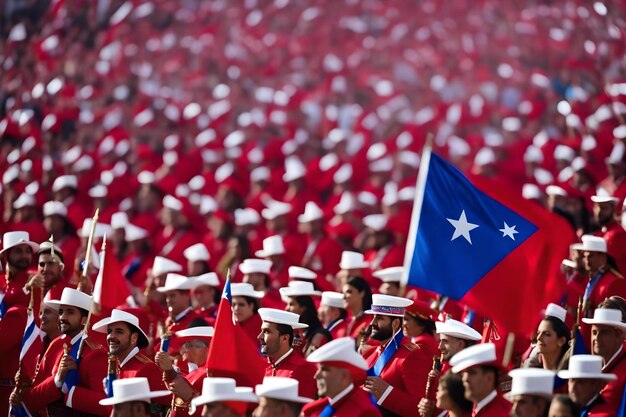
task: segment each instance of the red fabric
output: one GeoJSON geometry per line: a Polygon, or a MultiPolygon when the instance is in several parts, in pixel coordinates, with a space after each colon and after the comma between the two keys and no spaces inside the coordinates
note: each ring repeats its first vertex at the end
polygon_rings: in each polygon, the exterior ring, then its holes
{"type": "Polygon", "coordinates": [[[425,334],[420,335],[416,337],[412,338],[412,342],[416,344],[419,348],[425,351],[431,358],[434,356],[439,356],[440,352],[438,346],[438,342],[436,338],[432,335],[424,333],[425,334]]]}
{"type": "Polygon", "coordinates": [[[512,403],[503,398],[499,393],[494,399],[482,408],[479,412],[475,414],[475,417],[508,417],[512,407],[512,403]]]}
{"type": "Polygon", "coordinates": [[[243,322],[237,323],[242,329],[247,336],[254,342],[252,343],[258,344],[257,338],[260,332],[261,327],[262,323],[262,320],[258,314],[255,314],[247,320],[243,322]]]}
{"type": "MultiPolygon", "coordinates": [[[[21,306],[15,306],[8,309],[5,315],[0,321],[0,332],[3,336],[3,341],[0,345],[0,379],[13,379],[18,369],[18,361],[20,353],[20,346],[27,318],[27,312],[25,307],[21,306]]],[[[12,391],[12,387],[0,387],[0,405],[1,409],[8,410],[9,406],[9,397],[12,391]]]]}
{"type": "Polygon", "coordinates": [[[345,319],[341,319],[329,330],[331,335],[332,339],[335,339],[347,336],[348,324],[347,320],[345,319]]]}
{"type": "MultiPolygon", "coordinates": [[[[262,382],[265,366],[259,352],[258,344],[254,343],[245,333],[241,326],[237,326],[232,319],[231,303],[227,296],[223,296],[220,302],[215,327],[214,337],[210,346],[206,366],[213,376],[233,377],[239,386],[253,386],[262,382]]],[[[230,296],[230,282],[226,282],[224,294],[230,296]]]]}
{"type": "Polygon", "coordinates": [[[308,362],[294,350],[290,354],[276,365],[269,364],[265,369],[264,376],[274,376],[291,378],[299,381],[299,395],[310,398],[315,398],[317,391],[317,386],[314,378],[317,368],[315,364],[308,362]]]}
{"type": "MultiPolygon", "coordinates": [[[[196,394],[200,394],[202,391],[203,379],[207,377],[207,370],[205,366],[202,366],[183,377],[196,394]]],[[[192,414],[189,414],[188,409],[177,407],[173,407],[171,410],[170,417],[185,417],[189,416],[200,417],[202,413],[203,407],[196,407],[196,412],[192,414]]]]}
{"type": "Polygon", "coordinates": [[[617,375],[617,380],[608,382],[601,391],[602,398],[603,396],[608,404],[617,409],[620,405],[624,391],[624,387],[626,382],[626,342],[622,346],[622,351],[615,359],[603,368],[603,373],[611,373],[617,375]]]}
{"type": "MultiPolygon", "coordinates": [[[[378,417],[383,416],[377,407],[373,405],[368,394],[358,388],[355,388],[333,406],[334,410],[333,416],[338,417],[378,417]]],[[[302,408],[302,416],[307,417],[318,417],[329,402],[327,398],[321,398],[306,405],[302,408]]]]}
{"type": "MultiPolygon", "coordinates": [[[[407,338],[403,338],[400,347],[387,363],[379,376],[394,388],[388,396],[382,403],[381,407],[391,412],[404,416],[414,416],[420,400],[424,395],[426,388],[427,377],[431,367],[432,359],[426,352],[420,349],[407,338]]],[[[370,369],[382,353],[384,347],[376,348],[365,358],[370,369]]]]}
{"type": "Polygon", "coordinates": [[[355,317],[350,318],[347,324],[347,335],[355,339],[359,336],[361,330],[369,326],[372,320],[372,316],[367,315],[363,314],[355,318],[355,317]]]}
{"type": "Polygon", "coordinates": [[[326,276],[330,275],[334,277],[339,270],[339,266],[343,249],[337,241],[328,237],[324,236],[317,241],[309,240],[305,254],[297,264],[301,266],[312,270],[317,273],[319,277],[315,282],[324,290],[333,290],[332,286],[326,280],[326,276]],[[327,282],[322,287],[319,282],[327,282]],[[307,255],[308,251],[312,252],[307,255]]]}
{"type": "Polygon", "coordinates": [[[603,228],[604,233],[600,235],[607,241],[607,252],[616,261],[618,269],[622,274],[626,273],[626,232],[619,222],[614,221],[604,229],[603,228]]]}
{"type": "MultiPolygon", "coordinates": [[[[144,377],[148,379],[149,385],[151,391],[164,390],[168,390],[162,378],[162,372],[158,366],[151,360],[143,354],[137,354],[121,367],[118,370],[118,378],[121,379],[137,377],[144,377]]],[[[164,406],[169,406],[171,403],[171,397],[169,396],[155,398],[153,401],[164,406]]]]}
{"type": "Polygon", "coordinates": [[[126,303],[126,300],[131,294],[118,262],[113,253],[106,253],[110,251],[104,250],[102,253],[103,261],[94,287],[98,287],[98,280],[100,283],[100,295],[98,298],[97,291],[94,295],[94,301],[102,306],[110,309],[114,309],[118,306],[126,303]]]}
{"type": "MultiPolygon", "coordinates": [[[[102,406],[98,402],[106,397],[103,390],[102,381],[107,376],[108,353],[101,344],[97,346],[87,354],[88,346],[83,347],[84,356],[79,366],[79,377],[80,383],[74,389],[71,400],[71,408],[79,411],[101,416],[106,417],[111,414],[112,407],[102,406]]],[[[64,396],[64,402],[68,404],[69,393],[64,396]]]]}

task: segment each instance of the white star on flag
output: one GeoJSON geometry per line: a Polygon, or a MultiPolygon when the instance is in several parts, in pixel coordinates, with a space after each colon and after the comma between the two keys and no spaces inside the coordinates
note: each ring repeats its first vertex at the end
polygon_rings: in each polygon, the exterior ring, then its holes
{"type": "Polygon", "coordinates": [[[458,220],[447,218],[448,221],[452,224],[455,229],[451,241],[456,239],[461,236],[465,238],[471,245],[472,243],[470,233],[470,231],[479,227],[477,224],[468,223],[465,212],[463,209],[462,212],[458,220]]]}
{"type": "Polygon", "coordinates": [[[515,240],[514,234],[520,233],[516,230],[515,231],[516,225],[510,226],[505,222],[504,223],[504,227],[503,229],[499,229],[503,234],[502,238],[503,237],[510,237],[514,242],[515,240]]]}

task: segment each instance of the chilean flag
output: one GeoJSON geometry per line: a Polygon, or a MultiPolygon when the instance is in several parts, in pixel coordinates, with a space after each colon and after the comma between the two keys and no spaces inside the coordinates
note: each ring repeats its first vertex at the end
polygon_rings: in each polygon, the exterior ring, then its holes
{"type": "Polygon", "coordinates": [[[227,377],[236,379],[237,386],[252,387],[262,383],[266,364],[259,352],[259,346],[253,342],[240,326],[234,322],[231,307],[232,300],[231,293],[230,278],[227,278],[219,306],[212,340],[210,346],[206,365],[211,377],[227,377]]]}
{"type": "Polygon", "coordinates": [[[548,303],[558,301],[564,291],[565,282],[560,273],[560,262],[568,253],[569,244],[575,240],[572,229],[564,220],[541,207],[508,192],[479,184],[474,185],[453,166],[434,153],[427,145],[423,153],[406,252],[403,283],[429,290],[462,302],[480,314],[499,323],[508,331],[524,334],[532,333],[540,317],[540,313],[548,303]]]}

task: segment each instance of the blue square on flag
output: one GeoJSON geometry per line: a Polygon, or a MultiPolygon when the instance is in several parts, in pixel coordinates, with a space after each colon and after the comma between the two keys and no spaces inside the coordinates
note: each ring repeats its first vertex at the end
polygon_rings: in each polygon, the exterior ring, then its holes
{"type": "Polygon", "coordinates": [[[408,284],[446,295],[459,300],[489,272],[506,257],[538,230],[534,224],[476,188],[453,166],[432,152],[423,190],[422,202],[412,256],[409,266],[408,284]]]}

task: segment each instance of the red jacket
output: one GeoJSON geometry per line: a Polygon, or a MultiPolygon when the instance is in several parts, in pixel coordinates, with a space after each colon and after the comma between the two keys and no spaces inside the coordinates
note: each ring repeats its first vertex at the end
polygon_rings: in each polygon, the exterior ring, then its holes
{"type": "MultiPolygon", "coordinates": [[[[373,405],[368,394],[358,388],[353,388],[345,397],[336,402],[333,406],[334,410],[333,417],[380,417],[381,413],[377,407],[373,405]]],[[[328,398],[321,398],[317,400],[305,405],[302,410],[301,416],[308,417],[319,417],[328,403],[328,398]]]]}
{"type": "Polygon", "coordinates": [[[606,298],[615,295],[626,298],[626,279],[619,277],[610,271],[606,271],[599,279],[593,288],[586,304],[585,305],[585,313],[584,317],[592,317],[593,312],[602,301],[606,298]]]}
{"type": "Polygon", "coordinates": [[[277,364],[269,363],[265,371],[265,376],[275,376],[291,378],[295,379],[299,381],[299,395],[310,398],[315,398],[317,391],[317,387],[316,382],[313,376],[316,372],[317,368],[315,364],[308,362],[294,350],[289,355],[277,364]]]}
{"type": "Polygon", "coordinates": [[[360,330],[365,328],[370,325],[373,317],[365,314],[358,315],[360,316],[349,318],[347,325],[347,335],[355,339],[359,336],[360,330]]]}
{"type": "Polygon", "coordinates": [[[617,375],[617,380],[608,382],[601,391],[602,397],[606,400],[608,404],[616,409],[619,407],[624,391],[626,380],[626,343],[623,343],[621,351],[616,358],[603,367],[603,373],[611,373],[617,375]]]}
{"type": "MultiPolygon", "coordinates": [[[[199,395],[202,393],[202,387],[204,379],[207,377],[207,370],[205,366],[201,366],[183,377],[196,394],[199,395]]],[[[176,406],[171,409],[170,417],[185,417],[189,416],[200,417],[202,412],[202,407],[197,407],[195,413],[189,415],[189,409],[182,407],[176,407],[176,406]]]]}
{"type": "Polygon", "coordinates": [[[348,325],[347,323],[347,319],[340,319],[333,324],[332,324],[330,328],[328,329],[332,337],[332,339],[335,339],[347,336],[347,329],[348,325]]]}
{"type": "Polygon", "coordinates": [[[326,236],[323,236],[315,240],[308,239],[307,243],[307,247],[303,257],[297,265],[310,269],[318,274],[318,278],[316,282],[322,290],[334,291],[332,284],[325,279],[329,275],[334,277],[339,270],[339,266],[343,249],[337,241],[326,236]]]}
{"type": "Polygon", "coordinates": [[[433,356],[439,356],[440,352],[438,346],[439,345],[437,339],[432,335],[424,333],[416,337],[412,338],[412,342],[417,345],[420,349],[424,350],[431,358],[431,360],[433,356]]]}
{"type": "MultiPolygon", "coordinates": [[[[380,405],[384,409],[402,416],[414,417],[420,400],[425,394],[427,378],[432,362],[432,357],[414,344],[407,338],[403,338],[399,348],[387,363],[380,374],[380,378],[391,385],[393,389],[380,405]]],[[[370,369],[374,365],[385,348],[381,346],[370,352],[365,358],[370,369]]]]}
{"type": "MultiPolygon", "coordinates": [[[[137,352],[122,366],[118,370],[118,378],[120,379],[138,377],[144,377],[148,379],[149,385],[151,391],[168,390],[163,380],[163,374],[160,368],[151,360],[146,356],[137,352]]],[[[154,399],[154,402],[169,407],[171,403],[171,396],[166,396],[164,397],[159,397],[154,399]]]]}
{"type": "Polygon", "coordinates": [[[626,273],[626,231],[619,222],[613,221],[603,229],[604,234],[599,234],[607,241],[607,251],[609,255],[613,257],[616,262],[619,269],[622,274],[626,273]]]}
{"type": "Polygon", "coordinates": [[[512,403],[503,398],[499,393],[495,398],[484,406],[474,417],[509,417],[511,408],[512,408],[512,403]]]}
{"type": "Polygon", "coordinates": [[[5,315],[0,321],[0,334],[2,334],[2,343],[0,343],[0,381],[0,409],[5,410],[9,410],[9,397],[13,389],[12,384],[14,377],[18,370],[18,362],[21,343],[27,319],[27,312],[25,307],[21,306],[15,306],[8,309],[5,315]]]}
{"type": "Polygon", "coordinates": [[[369,263],[369,268],[373,271],[403,265],[404,261],[404,252],[398,245],[389,245],[375,251],[374,249],[366,251],[364,255],[364,260],[369,263]]]}
{"type": "Polygon", "coordinates": [[[258,314],[254,314],[250,318],[243,322],[240,322],[239,324],[245,332],[254,342],[258,344],[258,340],[257,338],[261,330],[262,320],[258,314]]]}

